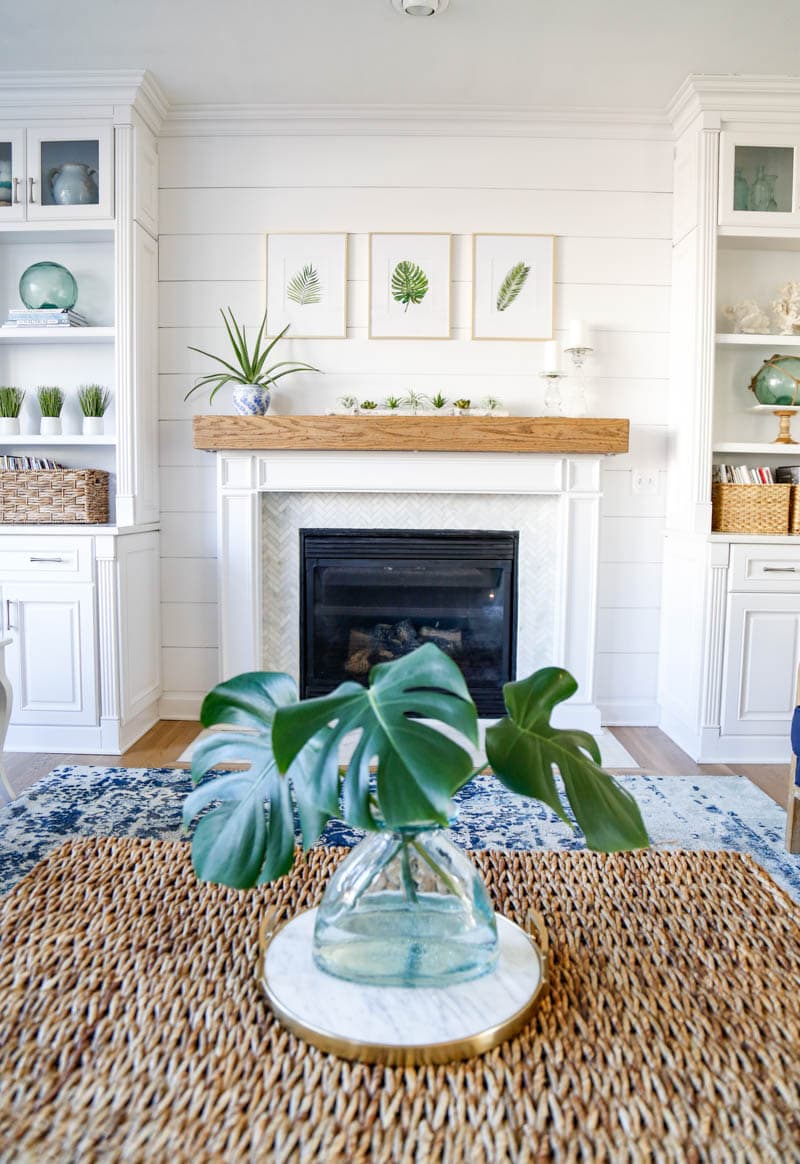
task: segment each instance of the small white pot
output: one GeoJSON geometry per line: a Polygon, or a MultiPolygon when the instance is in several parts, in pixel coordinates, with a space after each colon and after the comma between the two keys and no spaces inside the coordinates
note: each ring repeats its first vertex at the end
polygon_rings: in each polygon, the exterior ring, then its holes
{"type": "Polygon", "coordinates": [[[20,422],[19,417],[0,417],[0,435],[7,436],[20,435],[20,422]]]}
{"type": "Polygon", "coordinates": [[[104,417],[84,416],[82,423],[82,431],[84,436],[102,436],[104,433],[104,417]]]}
{"type": "Polygon", "coordinates": [[[62,435],[62,424],[61,417],[46,417],[42,416],[40,424],[40,432],[42,436],[53,437],[62,435]]]}

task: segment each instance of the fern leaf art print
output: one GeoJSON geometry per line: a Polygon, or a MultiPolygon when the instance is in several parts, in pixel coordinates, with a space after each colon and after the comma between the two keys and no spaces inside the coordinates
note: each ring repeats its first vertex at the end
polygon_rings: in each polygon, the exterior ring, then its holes
{"type": "Polygon", "coordinates": [[[391,290],[393,298],[397,301],[404,304],[406,313],[410,304],[418,305],[423,300],[429,288],[428,278],[423,269],[411,261],[405,260],[399,262],[395,267],[391,277],[391,290]]]}
{"type": "Polygon", "coordinates": [[[295,303],[301,306],[320,303],[322,298],[322,291],[318,274],[313,264],[307,264],[288,281],[286,293],[288,298],[295,303]]]}
{"type": "Polygon", "coordinates": [[[513,266],[506,275],[499,289],[496,302],[497,311],[503,312],[515,301],[523,288],[530,272],[530,266],[521,261],[513,266]]]}

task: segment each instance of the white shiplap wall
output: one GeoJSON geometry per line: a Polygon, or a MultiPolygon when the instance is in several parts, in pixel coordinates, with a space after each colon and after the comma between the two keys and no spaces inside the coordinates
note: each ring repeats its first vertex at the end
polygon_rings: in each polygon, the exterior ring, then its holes
{"type": "Polygon", "coordinates": [[[247,132],[164,137],[160,144],[160,311],[162,554],[165,716],[195,716],[202,694],[218,680],[213,457],[192,449],[190,414],[209,411],[207,398],[182,401],[195,376],[209,367],[188,345],[222,353],[226,344],[217,309],[229,305],[246,324],[257,325],[264,305],[265,232],[330,230],[350,232],[347,340],[292,341],[284,352],[320,367],[326,375],[298,377],[275,396],[276,411],[321,412],[345,391],[372,398],[414,390],[478,399],[491,392],[520,415],[542,412],[541,344],[470,340],[471,232],[553,233],[557,235],[556,327],[561,339],[571,318],[588,319],[596,335],[590,410],[594,415],[631,417],[631,453],[607,462],[602,520],[597,698],[609,722],[655,723],[660,573],[666,437],[671,235],[672,145],[647,129],[618,132],[572,126],[567,134],[496,136],[401,134],[375,128],[370,134],[247,132]],[[450,231],[453,237],[453,333],[451,341],[368,341],[367,233],[371,231],[450,231]],[[632,469],[657,474],[657,495],[632,493],[632,469]]]}

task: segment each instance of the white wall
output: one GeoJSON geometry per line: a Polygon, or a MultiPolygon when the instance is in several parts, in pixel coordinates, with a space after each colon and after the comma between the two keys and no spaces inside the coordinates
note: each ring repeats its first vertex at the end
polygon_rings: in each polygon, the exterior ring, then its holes
{"type": "Polygon", "coordinates": [[[655,723],[661,547],[664,509],[671,239],[672,144],[645,128],[604,132],[597,126],[526,136],[427,136],[376,131],[373,135],[238,134],[166,137],[160,143],[160,312],[162,549],[165,716],[196,715],[200,696],[218,680],[213,457],[192,449],[190,414],[209,411],[207,397],[182,402],[196,375],[209,367],[187,344],[222,353],[226,343],[217,308],[229,305],[246,324],[257,325],[264,306],[265,232],[328,230],[350,232],[348,339],[291,342],[286,353],[323,368],[325,376],[299,377],[275,396],[276,411],[321,412],[345,391],[372,398],[413,390],[479,399],[490,392],[520,415],[542,412],[541,344],[470,340],[470,272],[472,231],[557,234],[556,328],[561,339],[571,318],[588,319],[595,333],[590,413],[631,418],[631,453],[607,462],[601,543],[597,698],[610,723],[655,723]],[[448,231],[454,234],[453,336],[449,342],[367,340],[367,232],[371,231],[448,231]],[[632,493],[632,469],[656,475],[656,495],[632,493]]]}

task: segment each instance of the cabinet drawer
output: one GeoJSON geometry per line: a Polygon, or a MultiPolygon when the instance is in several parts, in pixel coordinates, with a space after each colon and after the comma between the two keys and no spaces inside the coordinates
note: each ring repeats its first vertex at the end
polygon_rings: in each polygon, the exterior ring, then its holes
{"type": "Polygon", "coordinates": [[[731,549],[730,590],[736,592],[773,592],[777,593],[800,592],[800,546],[784,545],[769,546],[759,545],[733,545],[731,549]]]}
{"type": "Polygon", "coordinates": [[[59,579],[74,581],[92,581],[92,543],[90,539],[76,540],[45,536],[34,539],[9,537],[0,541],[0,579],[8,580],[59,579]]]}

